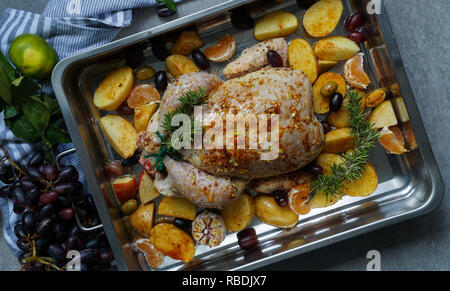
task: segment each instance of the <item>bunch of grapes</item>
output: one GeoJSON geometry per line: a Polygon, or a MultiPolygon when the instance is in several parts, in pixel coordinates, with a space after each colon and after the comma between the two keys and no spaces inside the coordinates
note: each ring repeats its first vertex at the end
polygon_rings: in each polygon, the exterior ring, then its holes
{"type": "Polygon", "coordinates": [[[76,210],[84,226],[99,225],[100,221],[91,195],[83,195],[82,190],[82,184],[78,181],[79,175],[75,167],[71,165],[63,166],[59,171],[56,165],[50,163],[44,164],[43,152],[36,152],[30,159],[26,168],[18,166],[4,151],[4,156],[1,161],[0,174],[0,180],[6,185],[0,188],[0,197],[12,199],[14,206],[14,212],[22,215],[22,219],[14,228],[14,232],[17,237],[17,245],[21,252],[18,258],[21,265],[22,270],[37,271],[64,270],[69,260],[66,256],[69,251],[74,250],[79,251],[81,260],[80,270],[110,270],[113,259],[113,255],[103,230],[86,233],[81,230],[76,222],[75,215],[76,210]]]}

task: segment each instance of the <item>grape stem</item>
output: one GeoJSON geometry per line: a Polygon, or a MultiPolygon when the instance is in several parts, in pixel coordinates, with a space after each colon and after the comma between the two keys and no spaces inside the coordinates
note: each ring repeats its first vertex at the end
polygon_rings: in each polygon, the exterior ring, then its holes
{"type": "Polygon", "coordinates": [[[19,171],[19,176],[17,177],[12,178],[11,180],[13,180],[17,178],[20,178],[20,176],[25,175],[25,174],[21,167],[16,164],[12,159],[10,159],[7,151],[4,147],[0,146],[1,151],[2,149],[3,155],[3,156],[1,160],[1,165],[3,165],[6,160],[14,167],[19,171]]]}
{"type": "Polygon", "coordinates": [[[39,262],[43,264],[51,267],[58,271],[62,271],[62,269],[52,263],[56,261],[53,258],[49,257],[39,257],[37,254],[35,242],[34,240],[31,241],[32,245],[32,256],[22,259],[22,262],[20,263],[26,264],[34,262],[39,262]]]}

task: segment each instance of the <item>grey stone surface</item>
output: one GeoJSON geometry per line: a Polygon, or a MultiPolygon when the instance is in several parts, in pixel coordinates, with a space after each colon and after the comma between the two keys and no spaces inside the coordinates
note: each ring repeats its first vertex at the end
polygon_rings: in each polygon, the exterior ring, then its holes
{"type": "MultiPolygon", "coordinates": [[[[450,156],[448,148],[450,144],[450,34],[449,21],[450,1],[446,0],[384,0],[393,29],[413,91],[446,187],[446,194],[450,193],[450,156]]],[[[265,267],[264,270],[365,270],[367,263],[366,255],[369,250],[380,250],[382,270],[450,270],[450,252],[447,248],[450,244],[450,199],[447,195],[438,209],[427,215],[376,231],[265,267]]],[[[0,11],[7,7],[25,9],[36,12],[41,12],[47,0],[0,0],[0,11]]],[[[0,242],[0,270],[17,270],[16,259],[12,256],[1,237],[0,242]]],[[[141,27],[142,23],[135,23],[134,27],[141,27]]],[[[132,31],[133,27],[126,30],[132,31]]]]}

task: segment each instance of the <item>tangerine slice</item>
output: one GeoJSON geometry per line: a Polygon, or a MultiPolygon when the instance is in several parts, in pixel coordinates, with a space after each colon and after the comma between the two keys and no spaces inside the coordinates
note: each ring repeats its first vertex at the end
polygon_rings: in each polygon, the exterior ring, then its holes
{"type": "Polygon", "coordinates": [[[152,86],[147,84],[139,84],[141,85],[134,86],[131,91],[127,98],[127,103],[130,108],[135,109],[140,106],[154,101],[158,101],[160,100],[160,96],[158,91],[152,86]]]}
{"type": "Polygon", "coordinates": [[[290,190],[288,194],[289,202],[289,206],[293,212],[299,215],[304,215],[309,213],[311,209],[309,205],[309,201],[308,197],[309,197],[310,188],[309,184],[301,184],[294,187],[290,190]]]}
{"type": "Polygon", "coordinates": [[[366,89],[371,82],[363,67],[363,54],[357,54],[351,58],[345,63],[344,72],[344,76],[348,84],[353,87],[360,89],[366,89]]]}
{"type": "Polygon", "coordinates": [[[164,254],[155,248],[153,244],[151,243],[150,239],[145,238],[141,238],[141,239],[136,240],[135,245],[138,250],[143,254],[147,262],[150,266],[154,268],[158,268],[163,262],[164,258],[164,254]]]}
{"type": "Polygon", "coordinates": [[[408,151],[405,147],[405,144],[403,136],[398,126],[394,126],[387,128],[388,127],[383,128],[381,132],[381,136],[379,140],[379,143],[389,152],[387,153],[396,154],[402,154],[408,151]]]}
{"type": "Polygon", "coordinates": [[[236,41],[234,37],[229,34],[227,34],[219,40],[218,43],[213,46],[206,49],[205,48],[204,54],[207,58],[209,60],[213,62],[222,62],[226,61],[231,58],[234,54],[236,49],[236,41]]]}

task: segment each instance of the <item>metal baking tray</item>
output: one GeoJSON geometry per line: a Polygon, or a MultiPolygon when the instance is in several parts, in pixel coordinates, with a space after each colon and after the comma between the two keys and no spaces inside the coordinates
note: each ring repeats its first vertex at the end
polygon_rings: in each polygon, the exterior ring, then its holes
{"type": "MultiPolygon", "coordinates": [[[[212,249],[202,246],[198,247],[193,261],[185,264],[167,258],[161,270],[246,270],[253,269],[303,253],[364,233],[426,213],[436,208],[442,199],[444,192],[443,183],[409,84],[386,12],[382,5],[380,14],[368,16],[370,29],[378,34],[360,46],[365,55],[366,70],[370,75],[373,87],[398,88],[395,94],[403,98],[418,144],[418,149],[400,156],[387,155],[379,145],[371,154],[370,160],[379,175],[379,183],[377,191],[369,197],[354,198],[345,196],[339,203],[325,209],[314,209],[310,214],[301,217],[297,225],[290,230],[283,230],[263,224],[255,219],[252,226],[256,229],[260,243],[258,247],[245,251],[241,250],[236,243],[236,234],[229,234],[221,246],[212,249]]],[[[158,19],[152,9],[149,13],[158,23],[153,27],[103,46],[63,60],[58,64],[53,73],[52,84],[84,171],[91,191],[120,270],[138,270],[147,269],[141,258],[132,250],[131,244],[133,237],[126,220],[120,213],[119,206],[109,181],[104,178],[100,170],[105,162],[119,158],[104,137],[98,123],[101,113],[93,105],[92,99],[93,93],[100,82],[111,70],[125,63],[126,51],[136,46],[145,47],[145,64],[151,64],[156,70],[164,69],[164,63],[156,59],[149,48],[152,39],[161,36],[169,36],[187,27],[196,28],[200,33],[207,46],[214,43],[228,31],[237,39],[238,45],[235,57],[244,49],[256,43],[251,30],[244,31],[234,29],[229,20],[230,10],[246,4],[256,19],[271,11],[282,9],[292,12],[301,20],[304,11],[293,1],[278,2],[274,1],[218,0],[203,1],[190,1],[180,6],[180,17],[167,20],[158,19]]],[[[356,10],[361,11],[367,7],[369,0],[344,0],[344,18],[356,10]]],[[[303,37],[313,43],[317,40],[309,38],[300,24],[299,30],[288,38],[303,37]]],[[[342,20],[332,35],[345,35],[342,20]]],[[[210,71],[220,75],[223,65],[212,64],[210,71]]],[[[342,65],[333,71],[342,72],[342,65]]]]}

